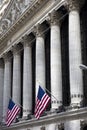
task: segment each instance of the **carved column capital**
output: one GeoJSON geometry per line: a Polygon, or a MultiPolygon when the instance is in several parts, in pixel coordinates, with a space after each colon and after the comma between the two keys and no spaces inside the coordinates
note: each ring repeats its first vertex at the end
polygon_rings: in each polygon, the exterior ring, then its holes
{"type": "Polygon", "coordinates": [[[11,60],[12,56],[12,53],[10,51],[5,53],[4,52],[3,56],[2,56],[5,62],[9,60],[11,60]]]}
{"type": "Polygon", "coordinates": [[[21,52],[22,48],[22,46],[18,44],[16,46],[15,44],[12,48],[12,50],[13,54],[17,54],[21,52]]]}
{"type": "Polygon", "coordinates": [[[56,25],[56,24],[60,25],[61,24],[60,20],[62,16],[63,15],[59,12],[55,12],[53,11],[50,15],[49,13],[50,20],[49,21],[51,25],[56,25]]]}
{"type": "Polygon", "coordinates": [[[78,12],[83,5],[85,1],[86,0],[79,1],[81,0],[67,0],[67,7],[69,11],[76,10],[78,10],[78,12]]]}
{"type": "Polygon", "coordinates": [[[33,41],[33,36],[29,35],[30,36],[26,35],[23,37],[22,36],[22,41],[20,42],[24,45],[22,46],[31,46],[31,45],[33,41]]]}
{"type": "Polygon", "coordinates": [[[46,29],[44,25],[38,24],[39,25],[35,26],[34,31],[34,35],[38,36],[39,37],[44,37],[45,36],[44,33],[45,29],[46,29]]]}

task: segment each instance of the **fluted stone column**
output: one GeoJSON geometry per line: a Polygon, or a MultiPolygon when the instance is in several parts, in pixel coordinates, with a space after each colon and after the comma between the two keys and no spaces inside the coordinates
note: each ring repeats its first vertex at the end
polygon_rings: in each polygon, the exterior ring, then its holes
{"type": "Polygon", "coordinates": [[[21,59],[20,55],[21,57],[20,53],[20,49],[21,49],[19,45],[17,45],[13,47],[13,86],[12,93],[12,97],[15,103],[19,103],[20,105],[21,101],[21,59]]]}
{"type": "Polygon", "coordinates": [[[69,5],[69,11],[70,9],[69,16],[69,63],[70,69],[69,67],[70,73],[70,85],[71,101],[71,105],[75,104],[79,103],[78,104],[82,101],[83,97],[83,84],[82,75],[82,71],[79,67],[79,66],[82,62],[81,47],[81,42],[80,27],[80,17],[79,12],[80,4],[78,0],[75,1],[71,0],[70,0],[69,5]]]}
{"type": "Polygon", "coordinates": [[[45,87],[45,75],[46,77],[45,72],[45,51],[44,38],[44,34],[43,33],[44,27],[43,27],[39,25],[37,26],[36,35],[36,96],[38,91],[38,86],[41,85],[44,89],[45,87]]]}
{"type": "Polygon", "coordinates": [[[7,107],[8,107],[9,100],[11,97],[11,62],[12,54],[9,52],[7,53],[3,56],[4,60],[4,65],[5,63],[4,67],[5,65],[4,72],[4,86],[3,99],[3,115],[4,119],[5,119],[7,111],[7,107]]]}
{"type": "Polygon", "coordinates": [[[51,57],[51,93],[54,95],[50,98],[52,98],[51,110],[52,109],[56,109],[60,106],[62,105],[62,77],[61,62],[61,47],[60,32],[60,23],[58,21],[60,18],[61,16],[62,15],[56,12],[53,12],[51,15],[51,55],[50,53],[51,57]],[[54,96],[56,97],[56,99],[53,97],[54,96]]]}
{"type": "Polygon", "coordinates": [[[23,113],[23,117],[25,117],[29,114],[31,114],[32,110],[32,61],[31,56],[32,58],[31,53],[31,48],[30,44],[29,44],[31,40],[29,36],[25,36],[23,39],[24,51],[24,58],[23,65],[24,63],[23,68],[24,66],[23,71],[23,110],[24,108],[23,113]]]}
{"type": "MultiPolygon", "coordinates": [[[[70,86],[71,102],[71,106],[76,105],[74,106],[80,105],[81,100],[82,102],[83,96],[83,87],[82,74],[82,70],[80,70],[79,66],[82,62],[81,47],[81,43],[80,26],[80,17],[79,13],[80,5],[80,1],[78,0],[68,0],[69,4],[68,6],[69,8],[69,63],[70,79],[70,86]]],[[[64,124],[65,126],[65,130],[78,130],[76,129],[80,130],[80,120],[75,120],[73,121],[69,121],[64,124]]]]}
{"type": "Polygon", "coordinates": [[[4,83],[4,64],[2,59],[0,59],[0,121],[1,123],[3,116],[2,118],[3,112],[3,97],[4,83]]]}

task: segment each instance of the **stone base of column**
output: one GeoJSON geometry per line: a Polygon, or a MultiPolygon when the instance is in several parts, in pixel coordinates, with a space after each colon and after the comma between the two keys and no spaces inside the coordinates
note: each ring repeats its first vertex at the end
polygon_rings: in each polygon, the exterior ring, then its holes
{"type": "Polygon", "coordinates": [[[27,115],[22,117],[22,120],[28,120],[32,119],[32,115],[30,114],[27,115]]]}
{"type": "Polygon", "coordinates": [[[61,105],[57,108],[51,108],[51,112],[52,112],[55,113],[53,112],[59,113],[65,111],[65,107],[62,105],[61,105]]]}
{"type": "Polygon", "coordinates": [[[51,112],[53,113],[57,111],[57,109],[51,108],[50,111],[51,112]]]}
{"type": "Polygon", "coordinates": [[[78,108],[82,107],[84,103],[83,98],[83,94],[72,94],[71,97],[71,105],[69,105],[73,108],[78,108]]]}
{"type": "Polygon", "coordinates": [[[76,109],[80,108],[81,104],[80,106],[80,103],[74,103],[76,104],[73,103],[70,105],[72,109],[76,109]]]}
{"type": "Polygon", "coordinates": [[[52,99],[51,105],[52,109],[57,109],[62,106],[62,101],[60,100],[54,100],[52,99]]]}
{"type": "Polygon", "coordinates": [[[80,108],[81,108],[81,106],[77,104],[72,104],[72,105],[65,107],[65,111],[71,111],[76,110],[80,108]]]}

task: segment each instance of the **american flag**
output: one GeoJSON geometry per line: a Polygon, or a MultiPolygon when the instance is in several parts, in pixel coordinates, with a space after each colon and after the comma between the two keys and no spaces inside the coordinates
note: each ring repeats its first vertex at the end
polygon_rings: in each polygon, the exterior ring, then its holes
{"type": "Polygon", "coordinates": [[[48,103],[50,102],[50,98],[43,89],[39,86],[38,93],[36,101],[35,110],[35,116],[38,120],[40,117],[40,116],[47,107],[48,103]]]}
{"type": "Polygon", "coordinates": [[[13,102],[11,98],[9,101],[9,103],[7,112],[6,121],[6,125],[9,127],[13,121],[16,117],[17,115],[20,111],[20,107],[13,102]]]}

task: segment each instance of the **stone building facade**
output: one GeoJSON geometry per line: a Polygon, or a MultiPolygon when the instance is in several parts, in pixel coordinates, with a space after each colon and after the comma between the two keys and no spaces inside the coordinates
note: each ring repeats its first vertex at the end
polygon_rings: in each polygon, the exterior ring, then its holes
{"type": "MultiPolygon", "coordinates": [[[[0,123],[0,130],[16,130],[14,129],[23,130],[83,130],[87,130],[87,107],[86,109],[87,103],[87,74],[86,70],[82,71],[79,67],[80,64],[84,64],[87,65],[87,29],[87,1],[83,0],[11,0],[5,1],[6,7],[0,16],[0,123]],[[43,87],[51,97],[51,102],[47,109],[38,121],[34,116],[35,101],[39,84],[43,87]],[[21,105],[21,113],[10,127],[8,128],[4,125],[6,115],[9,98],[12,98],[16,103],[21,105]]],[[[0,1],[2,3],[4,2],[0,1]]]]}

